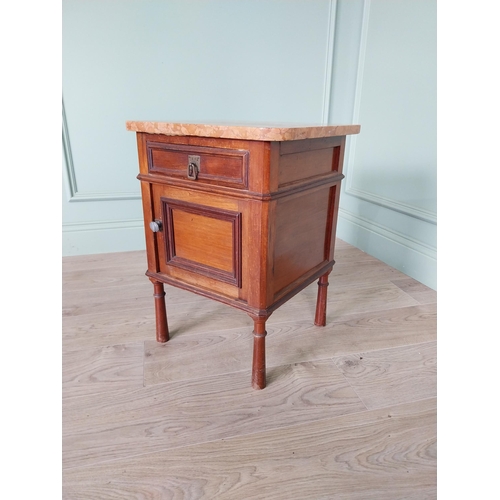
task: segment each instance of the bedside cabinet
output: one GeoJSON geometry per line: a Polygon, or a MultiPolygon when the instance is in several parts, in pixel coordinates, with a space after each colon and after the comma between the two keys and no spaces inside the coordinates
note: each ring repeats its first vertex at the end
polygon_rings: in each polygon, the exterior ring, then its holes
{"type": "Polygon", "coordinates": [[[127,121],[127,130],[136,131],[147,248],[147,275],[153,284],[156,319],[156,337],[158,342],[167,342],[169,337],[163,284],[179,287],[239,309],[249,314],[254,323],[252,386],[260,390],[266,386],[265,355],[266,321],[273,311],[315,280],[319,279],[315,324],[325,326],[328,277],[334,263],[334,247],[346,135],[359,133],[360,125],[299,127],[273,127],[187,124],[127,121]]]}

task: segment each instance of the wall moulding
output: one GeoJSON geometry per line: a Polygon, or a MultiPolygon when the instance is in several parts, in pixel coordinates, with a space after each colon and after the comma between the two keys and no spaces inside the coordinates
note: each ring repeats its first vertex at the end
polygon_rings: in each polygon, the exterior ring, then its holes
{"type": "Polygon", "coordinates": [[[103,201],[130,200],[141,200],[140,192],[80,192],[77,185],[76,172],[72,154],[68,127],[65,108],[63,98],[62,105],[62,141],[65,164],[65,176],[68,198],[68,202],[103,201]]]}
{"type": "Polygon", "coordinates": [[[330,109],[331,105],[333,61],[334,47],[335,42],[336,22],[337,0],[330,0],[328,18],[328,29],[325,68],[325,75],[323,100],[322,123],[326,126],[329,122],[330,109]]]}
{"type": "Polygon", "coordinates": [[[84,222],[66,223],[62,225],[63,232],[74,232],[87,231],[104,230],[127,229],[144,229],[144,223],[143,219],[132,219],[128,220],[116,221],[111,220],[107,221],[96,221],[84,222]]]}
{"type": "Polygon", "coordinates": [[[411,205],[400,202],[358,189],[349,186],[345,188],[345,193],[358,198],[393,210],[415,218],[432,224],[437,225],[437,218],[436,214],[411,205]]]}
{"type": "MultiPolygon", "coordinates": [[[[349,146],[346,151],[346,156],[344,169],[346,173],[346,181],[343,187],[344,193],[362,200],[376,204],[403,214],[432,224],[437,225],[437,214],[421,208],[407,203],[385,197],[379,195],[353,186],[354,171],[355,167],[354,160],[358,136],[352,136],[348,138],[349,146]]],[[[363,5],[363,9],[360,40],[357,58],[357,69],[353,111],[352,119],[352,123],[359,123],[361,101],[363,82],[363,73],[364,71],[370,14],[371,0],[364,0],[363,5]]]]}
{"type": "Polygon", "coordinates": [[[412,250],[422,254],[432,259],[437,260],[437,249],[432,247],[385,226],[350,212],[340,207],[339,212],[339,216],[363,228],[402,245],[412,250]]]}

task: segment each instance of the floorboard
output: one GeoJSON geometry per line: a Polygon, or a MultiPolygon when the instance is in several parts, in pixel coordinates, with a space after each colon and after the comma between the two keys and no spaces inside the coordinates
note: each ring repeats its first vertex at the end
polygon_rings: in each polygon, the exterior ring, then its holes
{"type": "Polygon", "coordinates": [[[347,413],[355,413],[366,409],[356,394],[331,359],[277,367],[269,371],[270,384],[265,391],[254,391],[249,385],[250,371],[241,372],[171,384],[158,385],[138,390],[116,390],[112,395],[100,393],[83,399],[66,401],[63,431],[63,457],[67,466],[85,465],[132,454],[139,449],[143,452],[172,448],[245,434],[250,434],[303,422],[309,422],[347,413]]]}
{"type": "Polygon", "coordinates": [[[166,300],[171,339],[167,344],[156,344],[153,287],[145,275],[146,259],[144,251],[63,258],[63,499],[197,499],[430,500],[436,498],[436,292],[344,242],[337,240],[334,271],[330,275],[326,327],[313,325],[317,285],[311,285],[272,314],[267,324],[266,353],[269,385],[260,392],[250,388],[253,322],[245,313],[188,292],[166,286],[166,300]]]}
{"type": "Polygon", "coordinates": [[[436,418],[435,399],[417,402],[260,432],[256,434],[226,439],[149,454],[140,455],[87,467],[64,470],[64,498],[138,498],[159,499],[168,498],[250,499],[362,499],[383,500],[435,498],[436,470],[436,418]]]}
{"type": "Polygon", "coordinates": [[[437,396],[436,377],[436,342],[425,343],[375,351],[371,351],[335,358],[334,361],[366,406],[370,409],[433,397],[437,396]]]}

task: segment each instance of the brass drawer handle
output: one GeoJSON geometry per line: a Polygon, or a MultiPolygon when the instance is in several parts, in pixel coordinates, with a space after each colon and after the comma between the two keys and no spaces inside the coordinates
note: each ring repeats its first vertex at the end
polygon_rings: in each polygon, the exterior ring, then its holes
{"type": "Polygon", "coordinates": [[[188,158],[187,177],[190,179],[196,180],[198,176],[200,169],[200,156],[189,155],[188,158]]]}

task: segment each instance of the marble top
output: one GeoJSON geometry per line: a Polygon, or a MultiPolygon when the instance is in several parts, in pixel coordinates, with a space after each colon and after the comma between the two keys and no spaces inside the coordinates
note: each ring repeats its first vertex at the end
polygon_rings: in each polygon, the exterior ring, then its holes
{"type": "Polygon", "coordinates": [[[244,124],[195,124],[160,122],[142,121],[126,121],[126,128],[131,131],[176,136],[191,136],[236,139],[268,141],[286,141],[358,134],[360,130],[360,125],[278,125],[244,124]]]}

